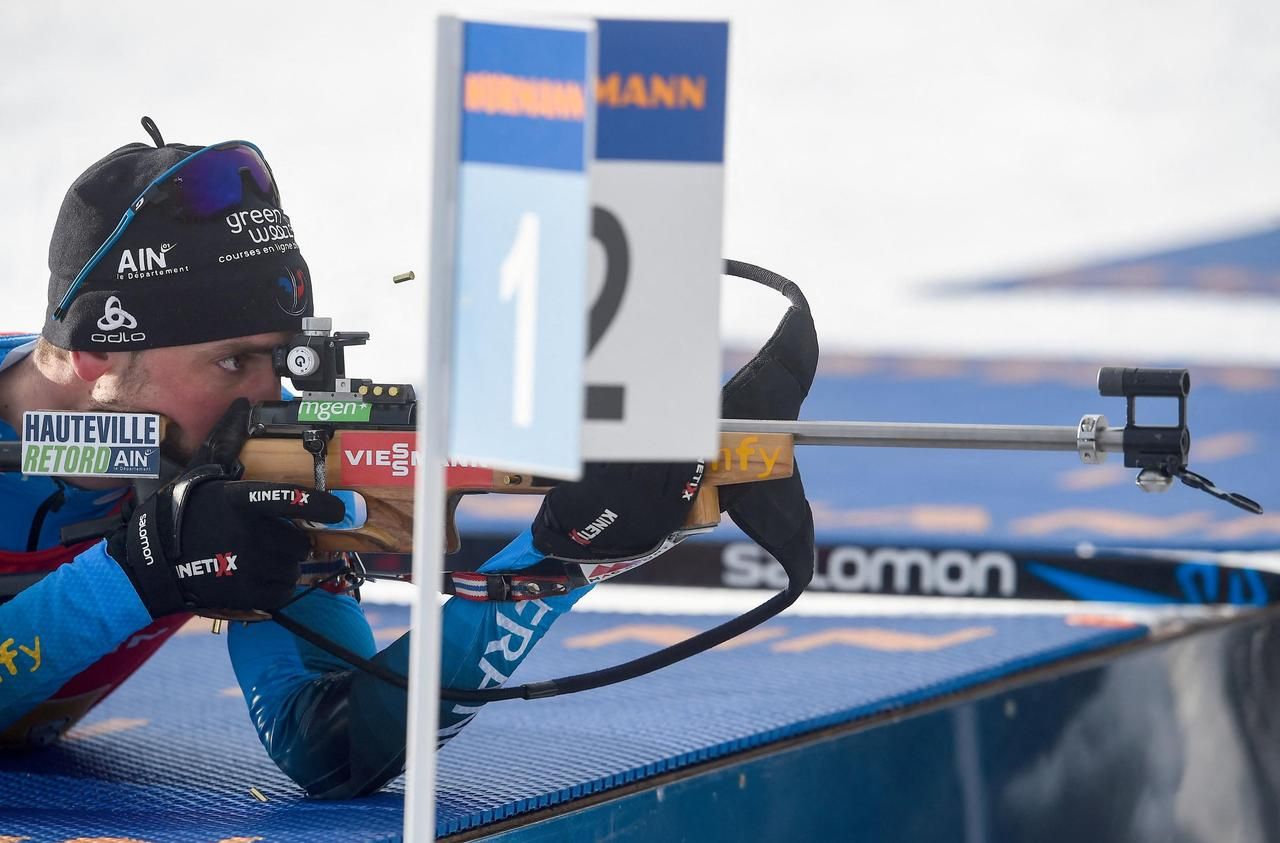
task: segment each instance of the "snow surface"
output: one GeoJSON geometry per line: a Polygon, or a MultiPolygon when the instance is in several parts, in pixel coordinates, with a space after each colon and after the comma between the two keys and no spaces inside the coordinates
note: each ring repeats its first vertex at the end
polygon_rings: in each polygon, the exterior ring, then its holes
{"type": "MultiPolygon", "coordinates": [[[[1193,361],[1280,363],[1280,302],[1177,295],[1075,294],[925,298],[922,285],[1063,265],[1266,224],[1280,205],[1280,5],[1271,0],[1094,0],[810,3],[541,0],[514,5],[226,1],[214,3],[50,1],[0,4],[0,225],[0,282],[6,295],[4,329],[35,328],[43,310],[47,240],[64,190],[81,170],[113,147],[146,139],[137,123],[143,113],[154,117],[169,140],[201,144],[241,136],[257,141],[272,161],[317,285],[320,313],[336,316],[338,329],[372,331],[375,343],[351,358],[352,374],[411,381],[418,370],[421,341],[412,313],[421,306],[422,284],[391,286],[391,275],[412,268],[424,279],[434,15],[441,11],[488,15],[505,11],[731,20],[725,255],[771,267],[799,281],[813,303],[825,349],[1193,361]]],[[[751,346],[769,333],[781,308],[776,295],[726,283],[721,322],[726,343],[751,346]]]]}

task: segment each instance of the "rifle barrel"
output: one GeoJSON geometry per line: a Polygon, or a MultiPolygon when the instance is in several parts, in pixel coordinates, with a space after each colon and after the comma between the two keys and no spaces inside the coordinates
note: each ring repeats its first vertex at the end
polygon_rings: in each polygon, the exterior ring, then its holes
{"type": "MultiPolygon", "coordinates": [[[[727,433],[776,433],[793,435],[796,445],[806,445],[1001,450],[1080,451],[1076,427],[1036,425],[1000,425],[835,421],[809,421],[721,419],[720,430],[727,433]]],[[[1099,426],[1096,438],[1096,450],[1106,452],[1123,452],[1124,429],[1099,426]]],[[[17,442],[0,442],[0,471],[18,471],[20,464],[21,444],[17,442]]]]}
{"type": "MultiPolygon", "coordinates": [[[[1064,426],[854,422],[850,421],[806,421],[723,419],[720,426],[722,432],[792,434],[796,445],[807,445],[1004,450],[1080,451],[1076,427],[1064,426]]],[[[1123,452],[1123,428],[1100,428],[1097,434],[1097,451],[1123,452]]]]}

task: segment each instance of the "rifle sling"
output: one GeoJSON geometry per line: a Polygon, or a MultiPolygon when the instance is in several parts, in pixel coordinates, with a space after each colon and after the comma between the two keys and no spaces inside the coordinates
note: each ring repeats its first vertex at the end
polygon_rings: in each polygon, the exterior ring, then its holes
{"type": "MultiPolygon", "coordinates": [[[[441,687],[440,698],[474,704],[515,698],[536,699],[594,689],[638,677],[713,648],[775,616],[796,601],[812,577],[815,555],[813,520],[798,472],[788,480],[744,485],[740,493],[720,503],[739,527],[781,563],[788,576],[787,587],[761,604],[739,616],[678,643],[630,661],[596,671],[516,686],[478,690],[441,687]]],[[[797,417],[801,400],[806,396],[816,368],[817,344],[810,311],[802,293],[794,283],[761,267],[726,260],[724,273],[751,280],[781,292],[793,303],[775,333],[758,354],[726,386],[722,394],[723,405],[761,412],[765,418],[797,417]],[[770,398],[775,389],[781,392],[782,414],[770,398]]],[[[539,571],[490,575],[461,572],[446,573],[445,590],[459,596],[459,580],[478,595],[467,599],[494,599],[489,595],[512,595],[517,586],[542,588],[560,581],[557,576],[545,577],[539,571]]],[[[302,624],[275,613],[276,619],[289,630],[347,662],[398,687],[407,688],[406,679],[348,651],[302,624]]],[[[731,417],[750,418],[750,412],[734,412],[731,417]]]]}

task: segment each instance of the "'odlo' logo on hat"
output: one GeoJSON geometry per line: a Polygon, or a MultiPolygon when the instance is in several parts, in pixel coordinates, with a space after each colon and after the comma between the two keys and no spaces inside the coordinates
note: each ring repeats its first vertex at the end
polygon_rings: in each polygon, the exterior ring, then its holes
{"type": "Polygon", "coordinates": [[[121,307],[120,299],[116,296],[110,296],[105,303],[104,315],[98,320],[97,324],[99,328],[105,331],[112,331],[122,327],[131,329],[137,326],[136,318],[121,307]]]}
{"type": "Polygon", "coordinates": [[[122,307],[119,297],[113,295],[106,299],[103,316],[97,320],[97,327],[102,331],[115,333],[95,333],[90,335],[91,341],[99,343],[128,343],[145,341],[147,333],[130,330],[137,327],[137,319],[122,307]]]}

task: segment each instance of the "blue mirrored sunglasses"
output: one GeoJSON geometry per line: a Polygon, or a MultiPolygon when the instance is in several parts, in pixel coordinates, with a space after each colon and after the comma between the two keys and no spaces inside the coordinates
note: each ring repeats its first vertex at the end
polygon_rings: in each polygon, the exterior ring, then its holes
{"type": "Polygon", "coordinates": [[[90,273],[119,240],[134,218],[148,206],[177,202],[176,213],[184,219],[206,219],[237,207],[242,203],[245,185],[249,183],[278,206],[279,196],[271,171],[258,147],[248,141],[232,140],[202,148],[171,167],[150,183],[130,205],[111,234],[80,270],[52,314],[54,321],[61,321],[90,273]]]}

